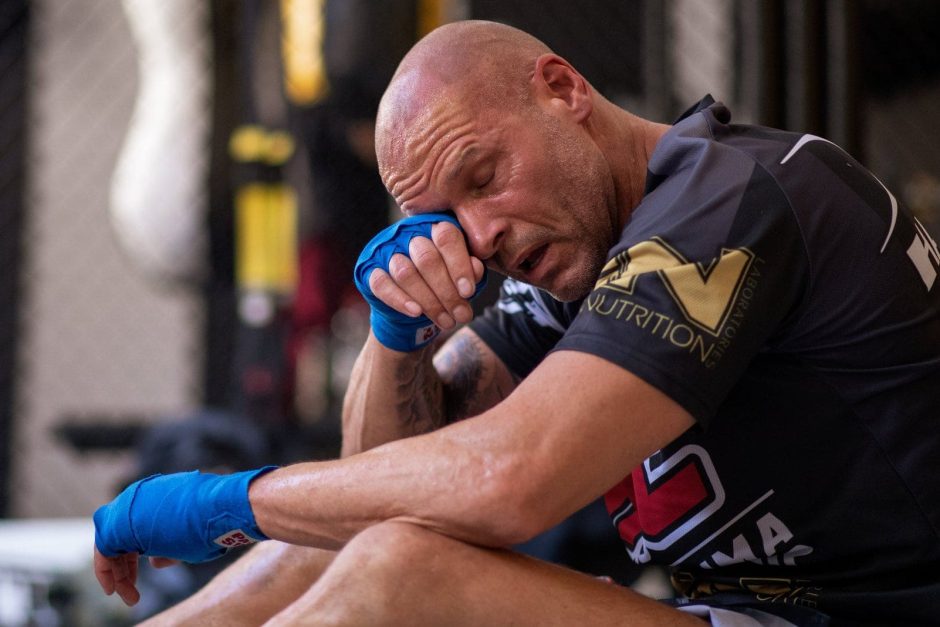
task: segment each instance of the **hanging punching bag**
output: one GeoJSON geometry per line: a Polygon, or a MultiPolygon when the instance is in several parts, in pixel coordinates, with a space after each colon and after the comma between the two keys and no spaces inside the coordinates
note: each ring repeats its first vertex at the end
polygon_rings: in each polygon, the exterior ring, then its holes
{"type": "Polygon", "coordinates": [[[209,161],[210,104],[210,44],[208,36],[208,4],[186,0],[123,0],[122,4],[138,51],[138,87],[136,104],[111,182],[111,217],[118,241],[129,257],[149,274],[163,280],[191,282],[200,279],[205,271],[207,190],[206,183],[209,161]]]}

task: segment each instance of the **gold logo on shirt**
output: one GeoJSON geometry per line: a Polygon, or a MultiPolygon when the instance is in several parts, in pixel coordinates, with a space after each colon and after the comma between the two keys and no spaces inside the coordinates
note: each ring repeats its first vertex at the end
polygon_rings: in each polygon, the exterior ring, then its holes
{"type": "Polygon", "coordinates": [[[692,262],[661,238],[655,237],[650,240],[642,242],[617,255],[605,265],[594,289],[605,288],[632,295],[637,277],[655,271],[686,319],[692,324],[713,335],[718,336],[740,292],[755,256],[751,251],[745,248],[722,248],[719,256],[708,263],[692,262]]]}

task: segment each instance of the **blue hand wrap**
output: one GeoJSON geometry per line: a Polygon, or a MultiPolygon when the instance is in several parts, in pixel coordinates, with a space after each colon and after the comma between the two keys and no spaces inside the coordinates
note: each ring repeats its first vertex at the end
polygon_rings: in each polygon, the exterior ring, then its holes
{"type": "MultiPolygon", "coordinates": [[[[409,257],[409,243],[415,237],[421,236],[431,239],[431,229],[435,223],[446,221],[460,228],[459,222],[451,215],[442,213],[428,213],[408,217],[382,230],[364,248],[357,261],[354,274],[355,284],[371,307],[370,322],[375,337],[386,347],[404,352],[417,350],[435,338],[441,331],[427,316],[410,317],[395,310],[377,298],[370,289],[368,279],[373,269],[380,268],[387,272],[392,256],[399,253],[409,257]]],[[[480,293],[487,281],[485,272],[471,299],[480,293]]]]}
{"type": "Polygon", "coordinates": [[[124,553],[136,552],[142,555],[171,558],[191,563],[208,561],[223,555],[228,549],[268,539],[258,528],[248,500],[248,486],[252,479],[276,467],[268,466],[260,469],[226,475],[215,475],[196,471],[166,475],[154,475],[131,484],[110,503],[99,508],[94,514],[96,547],[104,556],[111,557],[124,553]]]}

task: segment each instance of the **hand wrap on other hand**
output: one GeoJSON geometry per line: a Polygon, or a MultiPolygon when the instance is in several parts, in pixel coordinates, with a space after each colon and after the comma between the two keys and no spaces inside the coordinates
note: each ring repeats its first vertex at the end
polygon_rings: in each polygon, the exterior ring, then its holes
{"type": "Polygon", "coordinates": [[[203,562],[219,557],[232,548],[268,539],[257,526],[248,498],[248,485],[254,478],[276,467],[269,466],[258,469],[226,475],[192,472],[151,476],[133,483],[124,490],[110,503],[99,508],[94,514],[96,547],[105,557],[113,557],[119,554],[135,552],[141,555],[172,558],[191,563],[203,562]]]}
{"type": "MultiPolygon", "coordinates": [[[[440,328],[425,315],[412,317],[397,311],[376,297],[369,286],[369,277],[374,269],[379,268],[388,273],[391,258],[398,253],[410,258],[409,245],[412,238],[422,236],[430,239],[433,225],[439,222],[449,222],[462,231],[458,221],[451,215],[442,213],[426,213],[406,218],[382,230],[364,248],[357,261],[354,273],[355,284],[371,307],[370,322],[374,336],[386,347],[403,352],[414,351],[424,346],[440,333],[440,328]]],[[[486,271],[477,285],[471,300],[476,297],[486,285],[486,271]]]]}

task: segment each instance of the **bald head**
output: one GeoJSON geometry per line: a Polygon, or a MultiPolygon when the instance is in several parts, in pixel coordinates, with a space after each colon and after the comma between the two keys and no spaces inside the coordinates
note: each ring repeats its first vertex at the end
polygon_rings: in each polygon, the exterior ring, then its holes
{"type": "Polygon", "coordinates": [[[476,109],[487,108],[514,102],[521,105],[528,97],[528,86],[538,57],[552,51],[535,37],[509,26],[487,21],[463,21],[445,25],[433,31],[417,43],[402,60],[383,97],[378,112],[376,134],[376,147],[380,164],[387,159],[389,152],[401,149],[400,141],[403,131],[423,112],[447,99],[476,109]]]}
{"type": "Polygon", "coordinates": [[[531,65],[539,55],[552,52],[546,45],[534,37],[518,29],[499,23],[483,21],[463,21],[445,25],[433,31],[416,44],[403,59],[392,81],[391,89],[400,77],[414,71],[419,71],[442,86],[472,83],[489,76],[490,80],[500,80],[507,74],[531,73],[531,65]]]}

